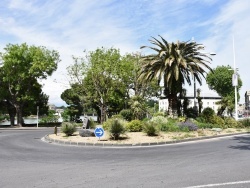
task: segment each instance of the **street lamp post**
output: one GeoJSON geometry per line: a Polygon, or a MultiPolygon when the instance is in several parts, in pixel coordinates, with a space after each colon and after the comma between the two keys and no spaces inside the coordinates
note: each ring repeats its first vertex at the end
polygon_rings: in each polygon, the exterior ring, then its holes
{"type": "Polygon", "coordinates": [[[232,77],[232,84],[235,88],[234,87],[235,91],[235,119],[237,122],[238,118],[238,112],[237,97],[237,93],[238,79],[238,75],[237,71],[238,69],[236,67],[235,58],[235,54],[234,39],[234,35],[233,37],[233,56],[234,60],[233,58],[234,66],[234,73],[232,77]]]}

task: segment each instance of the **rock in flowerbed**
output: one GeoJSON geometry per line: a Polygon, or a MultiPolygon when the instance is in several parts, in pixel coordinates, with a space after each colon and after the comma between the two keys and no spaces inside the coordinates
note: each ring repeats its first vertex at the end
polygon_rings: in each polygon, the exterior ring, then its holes
{"type": "Polygon", "coordinates": [[[83,137],[94,137],[95,136],[94,131],[94,129],[83,129],[79,130],[79,135],[83,137]]]}

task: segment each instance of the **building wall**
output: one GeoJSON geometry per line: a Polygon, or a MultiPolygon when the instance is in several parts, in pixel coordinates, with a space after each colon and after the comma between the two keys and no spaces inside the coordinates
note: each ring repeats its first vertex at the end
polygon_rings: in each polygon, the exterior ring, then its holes
{"type": "MultiPolygon", "coordinates": [[[[218,109],[220,106],[221,105],[217,105],[216,102],[220,101],[222,99],[219,97],[212,98],[210,97],[203,97],[202,100],[203,104],[202,111],[205,108],[209,107],[213,109],[217,114],[218,109]]],[[[167,111],[168,109],[168,99],[163,99],[159,100],[159,111],[167,111]]],[[[189,104],[188,108],[193,107],[194,105],[194,100],[193,98],[189,98],[189,104]]],[[[196,106],[198,106],[198,102],[196,100],[196,106]]]]}

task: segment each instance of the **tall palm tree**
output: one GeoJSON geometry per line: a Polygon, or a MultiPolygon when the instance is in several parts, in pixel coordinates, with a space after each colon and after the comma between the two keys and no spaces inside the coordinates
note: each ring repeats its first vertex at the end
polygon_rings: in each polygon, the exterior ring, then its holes
{"type": "Polygon", "coordinates": [[[145,56],[141,59],[144,63],[140,72],[140,76],[139,78],[147,82],[153,79],[158,79],[159,83],[162,78],[164,81],[164,95],[168,98],[169,102],[169,106],[168,111],[169,115],[175,115],[177,111],[177,94],[182,91],[182,86],[187,82],[190,86],[193,79],[196,79],[201,86],[203,76],[205,79],[205,68],[211,71],[213,70],[207,65],[212,59],[205,54],[199,51],[205,48],[202,45],[192,41],[182,42],[170,43],[160,36],[161,41],[153,37],[149,42],[154,45],[153,47],[147,46],[143,46],[140,48],[147,48],[152,49],[155,53],[145,56]]]}

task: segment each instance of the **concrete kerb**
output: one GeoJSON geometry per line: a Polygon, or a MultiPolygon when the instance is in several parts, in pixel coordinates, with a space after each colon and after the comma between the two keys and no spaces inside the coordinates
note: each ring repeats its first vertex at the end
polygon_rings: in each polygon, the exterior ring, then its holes
{"type": "Polygon", "coordinates": [[[180,140],[165,141],[159,142],[143,143],[125,144],[121,144],[103,143],[95,143],[81,142],[63,141],[58,140],[49,138],[49,135],[44,136],[41,140],[42,140],[48,143],[53,143],[61,145],[74,146],[85,147],[85,146],[104,147],[142,147],[153,146],[166,145],[178,143],[192,142],[193,141],[206,140],[214,138],[218,138],[234,136],[246,134],[250,134],[250,132],[245,132],[243,133],[235,133],[222,135],[208,136],[201,137],[197,138],[192,138],[180,140]]]}

